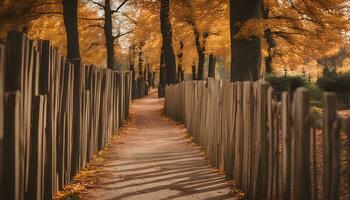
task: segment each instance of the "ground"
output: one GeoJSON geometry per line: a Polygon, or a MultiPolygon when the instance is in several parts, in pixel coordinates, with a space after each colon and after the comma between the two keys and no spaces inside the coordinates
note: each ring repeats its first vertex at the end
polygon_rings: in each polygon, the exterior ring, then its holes
{"type": "Polygon", "coordinates": [[[172,121],[163,115],[163,100],[156,97],[156,93],[152,92],[150,96],[143,99],[137,100],[131,105],[132,122],[124,130],[123,136],[111,143],[108,151],[106,151],[104,156],[105,162],[102,167],[97,184],[84,195],[84,199],[112,200],[113,199],[161,200],[172,199],[195,199],[212,200],[235,199],[232,188],[227,180],[210,166],[203,154],[197,146],[192,144],[191,139],[186,136],[186,129],[180,124],[172,121]]]}

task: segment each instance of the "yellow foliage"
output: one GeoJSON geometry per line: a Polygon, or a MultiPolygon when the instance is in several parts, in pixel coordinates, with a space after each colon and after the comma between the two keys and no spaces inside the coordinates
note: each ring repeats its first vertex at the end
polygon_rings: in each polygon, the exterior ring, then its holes
{"type": "MultiPolygon", "coordinates": [[[[270,54],[267,50],[269,45],[265,39],[265,30],[271,30],[276,45],[272,48],[273,64],[275,71],[282,74],[285,68],[297,72],[301,68],[320,69],[315,60],[335,54],[349,42],[349,6],[346,0],[321,0],[317,1],[309,0],[264,0],[265,7],[269,11],[268,16],[263,19],[250,20],[241,25],[241,31],[236,37],[250,38],[253,34],[260,36],[262,43],[262,54],[264,58],[270,54]]],[[[198,61],[193,28],[197,28],[200,33],[210,34],[205,43],[206,54],[214,53],[219,59],[218,67],[228,69],[230,65],[230,31],[229,0],[172,0],[170,14],[173,32],[173,43],[175,55],[179,51],[180,41],[184,42],[184,52],[183,63],[186,73],[191,73],[191,64],[198,61]]],[[[133,32],[117,40],[115,47],[117,60],[127,68],[129,64],[129,45],[138,46],[139,42],[144,42],[143,51],[145,63],[150,65],[153,70],[158,70],[159,68],[162,39],[160,31],[160,19],[159,12],[160,2],[155,0],[130,0],[122,10],[113,17],[116,30],[133,30],[133,32]]],[[[58,0],[24,0],[20,2],[13,0],[5,0],[0,3],[0,24],[1,30],[0,37],[4,38],[4,33],[11,29],[19,30],[29,26],[29,35],[36,39],[48,39],[64,54],[66,50],[66,41],[63,21],[61,13],[62,9],[58,0]],[[53,3],[42,6],[33,6],[43,3],[53,3]],[[47,13],[41,16],[34,13],[47,13]]],[[[102,27],[104,20],[82,20],[88,18],[102,18],[101,10],[89,4],[87,0],[81,0],[79,8],[79,26],[81,54],[85,63],[92,63],[103,66],[106,61],[105,39],[102,27]]],[[[120,4],[121,0],[114,0],[114,5],[120,4]]],[[[201,36],[200,43],[204,45],[204,40],[201,36]]],[[[135,62],[136,69],[139,63],[135,62]]]]}

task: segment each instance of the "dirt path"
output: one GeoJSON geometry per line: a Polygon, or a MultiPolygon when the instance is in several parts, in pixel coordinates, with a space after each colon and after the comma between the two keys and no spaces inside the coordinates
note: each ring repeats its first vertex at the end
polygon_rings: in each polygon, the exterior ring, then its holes
{"type": "Polygon", "coordinates": [[[89,199],[104,200],[121,199],[150,200],[181,199],[200,199],[211,200],[234,199],[231,189],[224,178],[216,173],[211,169],[201,153],[191,142],[185,135],[186,130],[180,125],[178,125],[162,116],[163,101],[156,98],[156,93],[153,91],[149,97],[135,101],[132,105],[131,111],[134,121],[132,127],[127,127],[127,134],[111,145],[111,150],[105,156],[107,162],[103,168],[104,172],[96,188],[88,192],[86,196],[89,199]]]}

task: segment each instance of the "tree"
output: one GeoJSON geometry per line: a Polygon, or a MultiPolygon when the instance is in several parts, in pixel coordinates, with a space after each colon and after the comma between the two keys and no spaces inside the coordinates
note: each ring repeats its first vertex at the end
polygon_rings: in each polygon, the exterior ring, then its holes
{"type": "Polygon", "coordinates": [[[59,9],[62,1],[56,0],[24,0],[20,1],[12,0],[2,0],[0,3],[0,38],[4,38],[9,30],[15,30],[19,30],[17,31],[27,30],[31,23],[33,21],[43,16],[62,15],[62,13],[59,9]]]}
{"type": "MultiPolygon", "coordinates": [[[[266,73],[272,73],[273,69],[272,68],[272,60],[274,56],[273,52],[273,48],[277,47],[276,46],[276,43],[274,38],[272,32],[271,28],[266,28],[264,31],[264,36],[263,36],[266,41],[267,45],[267,54],[265,58],[265,69],[266,73]]],[[[262,16],[265,20],[269,18],[270,9],[266,6],[265,5],[263,1],[262,3],[262,16]]]]}
{"type": "Polygon", "coordinates": [[[78,9],[78,0],[64,0],[62,1],[63,7],[63,14],[66,33],[67,41],[67,59],[72,60],[80,60],[80,51],[79,42],[78,21],[78,13],[77,15],[78,9]]]}
{"type": "Polygon", "coordinates": [[[204,72],[205,56],[205,49],[206,41],[208,37],[209,36],[207,32],[205,32],[201,34],[200,33],[198,29],[194,23],[190,24],[193,28],[194,35],[195,41],[195,45],[197,50],[198,58],[198,80],[203,80],[204,76],[204,72]],[[202,44],[201,41],[201,36],[202,38],[202,44]]]}
{"type": "Polygon", "coordinates": [[[230,19],[231,41],[231,81],[254,81],[259,79],[259,72],[261,61],[261,53],[260,38],[257,36],[253,36],[249,39],[245,38],[237,38],[236,35],[240,32],[241,24],[243,24],[247,21],[253,19],[260,19],[261,0],[230,0],[230,19]]]}
{"type": "Polygon", "coordinates": [[[120,31],[115,35],[114,36],[113,29],[114,31],[113,24],[113,16],[114,14],[119,12],[122,7],[129,1],[127,0],[123,0],[121,4],[115,9],[112,9],[112,7],[111,0],[104,0],[104,3],[102,3],[92,0],[89,1],[101,8],[104,12],[104,24],[102,28],[103,28],[106,42],[107,56],[107,67],[111,69],[115,69],[120,70],[115,55],[115,48],[114,50],[116,38],[117,39],[125,35],[130,33],[132,31],[120,32],[120,31]]]}
{"type": "Polygon", "coordinates": [[[262,49],[265,57],[266,71],[269,72],[273,65],[277,70],[280,66],[284,66],[290,69],[295,69],[300,65],[314,61],[324,57],[328,57],[338,53],[341,48],[343,48],[348,39],[345,33],[349,32],[348,19],[348,0],[321,0],[317,1],[309,0],[297,0],[293,1],[285,0],[264,0],[263,4],[263,19],[258,20],[254,19],[246,21],[241,27],[237,37],[244,37],[249,38],[254,35],[265,39],[262,43],[262,49]]]}
{"type": "Polygon", "coordinates": [[[169,84],[176,83],[176,65],[175,56],[173,48],[172,35],[172,29],[170,20],[169,15],[170,0],[161,0],[160,15],[161,26],[162,40],[162,49],[165,63],[166,79],[166,84],[169,84]]]}
{"type": "Polygon", "coordinates": [[[196,69],[195,62],[193,62],[191,66],[192,72],[192,80],[197,80],[196,69]]]}
{"type": "Polygon", "coordinates": [[[179,82],[180,82],[184,81],[183,68],[183,58],[184,52],[183,54],[184,45],[182,41],[180,41],[180,48],[177,55],[178,59],[178,76],[177,78],[179,82]]]}
{"type": "Polygon", "coordinates": [[[205,30],[205,29],[200,30],[200,22],[203,17],[208,15],[214,18],[215,12],[221,9],[220,3],[216,4],[207,0],[199,0],[195,1],[185,0],[181,0],[177,2],[178,5],[178,9],[184,9],[183,13],[178,16],[179,20],[184,23],[190,26],[193,32],[194,44],[196,49],[198,60],[198,80],[203,80],[204,76],[204,68],[206,52],[206,48],[208,37],[217,34],[215,33],[211,33],[209,29],[205,30]]]}
{"type": "Polygon", "coordinates": [[[209,65],[208,69],[209,67],[208,72],[208,77],[215,78],[215,72],[216,62],[216,58],[213,54],[212,52],[209,56],[209,63],[208,67],[209,65]]]}

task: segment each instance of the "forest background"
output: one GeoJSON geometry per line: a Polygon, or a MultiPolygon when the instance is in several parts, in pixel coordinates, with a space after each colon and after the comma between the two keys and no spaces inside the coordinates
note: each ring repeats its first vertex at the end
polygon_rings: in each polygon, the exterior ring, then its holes
{"type": "MultiPolygon", "coordinates": [[[[235,37],[249,40],[258,37],[261,48],[261,60],[260,73],[270,72],[277,75],[294,74],[302,74],[312,79],[317,79],[322,73],[324,67],[331,67],[338,71],[348,71],[350,67],[349,1],[345,0],[263,0],[258,7],[259,19],[252,19],[241,24],[238,32],[235,37]]],[[[156,72],[159,73],[162,42],[159,11],[161,2],[157,0],[80,0],[78,8],[78,19],[80,51],[81,57],[84,63],[92,63],[104,68],[107,63],[106,38],[104,31],[106,9],[107,1],[111,6],[107,8],[111,11],[115,63],[124,71],[128,70],[131,61],[137,66],[141,62],[156,72]]],[[[173,34],[172,41],[177,63],[181,63],[187,79],[191,78],[193,64],[198,67],[200,60],[200,54],[204,54],[204,76],[206,76],[209,54],[215,55],[217,61],[216,70],[217,79],[230,79],[231,48],[230,37],[230,2],[226,0],[172,0],[170,4],[170,18],[173,34]]],[[[62,2],[58,0],[2,0],[0,4],[0,38],[5,40],[6,34],[9,30],[19,30],[27,32],[30,38],[50,40],[64,55],[67,50],[62,2]]]]}

